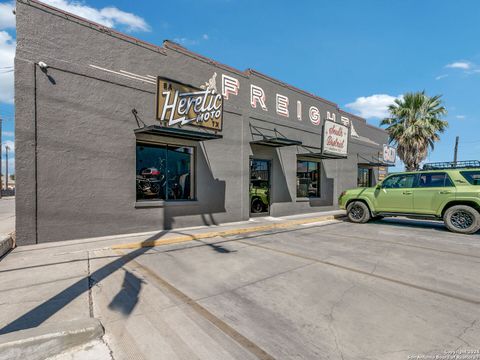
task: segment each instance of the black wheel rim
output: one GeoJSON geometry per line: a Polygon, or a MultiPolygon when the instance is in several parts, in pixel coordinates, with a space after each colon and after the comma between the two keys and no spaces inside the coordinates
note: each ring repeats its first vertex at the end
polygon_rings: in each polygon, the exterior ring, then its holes
{"type": "Polygon", "coordinates": [[[453,226],[459,229],[466,229],[470,228],[473,224],[475,220],[473,215],[470,213],[466,211],[460,210],[458,210],[451,215],[451,222],[453,226]]]}
{"type": "Polygon", "coordinates": [[[259,201],[255,201],[252,205],[252,208],[253,212],[257,213],[262,211],[263,209],[262,205],[259,201]]]}
{"type": "Polygon", "coordinates": [[[354,205],[350,210],[350,214],[351,218],[356,219],[354,220],[359,220],[363,217],[364,213],[364,209],[360,206],[358,205],[354,205]]]}

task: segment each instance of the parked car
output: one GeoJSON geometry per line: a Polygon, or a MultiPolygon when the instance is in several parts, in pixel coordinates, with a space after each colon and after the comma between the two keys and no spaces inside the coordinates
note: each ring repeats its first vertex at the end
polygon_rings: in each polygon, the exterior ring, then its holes
{"type": "Polygon", "coordinates": [[[423,171],[396,173],[389,176],[376,186],[368,188],[359,188],[345,191],[340,195],[339,202],[340,208],[347,210],[347,215],[349,220],[356,223],[364,223],[372,219],[390,216],[402,216],[443,220],[447,228],[451,231],[466,234],[472,234],[480,230],[480,162],[474,162],[474,168],[464,164],[456,163],[441,163],[444,165],[426,165],[423,171]]]}

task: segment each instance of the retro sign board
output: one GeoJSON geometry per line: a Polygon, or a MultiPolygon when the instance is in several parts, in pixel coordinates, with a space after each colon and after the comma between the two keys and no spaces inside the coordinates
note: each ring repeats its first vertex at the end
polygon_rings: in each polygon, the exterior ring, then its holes
{"type": "Polygon", "coordinates": [[[222,95],[217,93],[209,87],[202,89],[180,83],[169,79],[157,77],[157,101],[156,116],[159,121],[165,122],[167,126],[172,126],[177,125],[181,126],[186,125],[192,125],[199,126],[214,130],[221,131],[223,123],[223,100],[222,95]]]}
{"type": "Polygon", "coordinates": [[[348,153],[348,127],[342,124],[331,121],[325,121],[324,125],[323,134],[323,143],[322,152],[323,154],[334,155],[338,156],[347,157],[348,153]]]}
{"type": "Polygon", "coordinates": [[[383,146],[383,161],[387,164],[389,164],[394,165],[396,161],[396,148],[393,147],[385,144],[383,146]]]}

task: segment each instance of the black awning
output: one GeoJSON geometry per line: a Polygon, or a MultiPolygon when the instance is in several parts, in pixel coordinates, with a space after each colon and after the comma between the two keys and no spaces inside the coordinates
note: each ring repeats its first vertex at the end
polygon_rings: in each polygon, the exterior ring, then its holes
{"type": "Polygon", "coordinates": [[[196,131],[179,128],[173,128],[165,127],[157,125],[152,125],[139,128],[134,130],[135,134],[141,133],[142,134],[149,134],[170,137],[199,141],[218,139],[222,138],[223,136],[218,134],[200,131],[196,131]]]}
{"type": "Polygon", "coordinates": [[[254,144],[263,145],[267,146],[278,147],[293,146],[298,145],[302,145],[301,141],[294,140],[282,137],[264,137],[263,139],[259,140],[252,141],[249,143],[254,144]]]}
{"type": "Polygon", "coordinates": [[[308,153],[298,154],[298,156],[315,158],[316,159],[345,159],[348,157],[345,155],[341,155],[325,154],[320,152],[318,153],[308,153]]]}

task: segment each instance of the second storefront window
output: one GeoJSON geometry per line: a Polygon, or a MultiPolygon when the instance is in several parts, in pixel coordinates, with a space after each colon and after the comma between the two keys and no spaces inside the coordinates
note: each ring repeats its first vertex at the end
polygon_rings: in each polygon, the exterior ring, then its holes
{"type": "Polygon", "coordinates": [[[320,162],[297,160],[297,197],[301,198],[314,197],[320,197],[320,162]]]}

